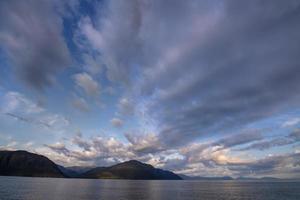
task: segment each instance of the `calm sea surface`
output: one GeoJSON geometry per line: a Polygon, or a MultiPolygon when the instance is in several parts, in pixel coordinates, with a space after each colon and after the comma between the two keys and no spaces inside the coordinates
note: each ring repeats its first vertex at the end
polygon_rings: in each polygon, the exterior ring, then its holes
{"type": "Polygon", "coordinates": [[[284,200],[288,199],[293,200],[300,200],[300,182],[290,182],[286,181],[274,182],[232,181],[145,181],[111,180],[65,179],[43,178],[7,177],[0,177],[0,199],[7,200],[55,200],[83,200],[88,199],[95,200],[99,199],[104,200],[144,200],[148,199],[169,200],[190,200],[195,199],[212,200],[244,200],[248,199],[263,200],[284,200]]]}

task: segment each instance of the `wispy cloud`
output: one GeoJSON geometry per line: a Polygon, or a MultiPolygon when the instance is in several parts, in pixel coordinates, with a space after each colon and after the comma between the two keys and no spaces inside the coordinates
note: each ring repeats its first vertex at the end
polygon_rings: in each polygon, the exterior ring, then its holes
{"type": "Polygon", "coordinates": [[[75,83],[79,88],[83,89],[83,90],[88,96],[97,97],[100,93],[100,87],[99,83],[95,80],[88,74],[84,72],[82,73],[80,73],[73,75],[73,80],[74,78],[75,83]]]}
{"type": "Polygon", "coordinates": [[[90,111],[89,105],[88,104],[84,98],[80,97],[79,97],[75,95],[73,98],[72,103],[73,107],[79,110],[79,111],[86,112],[90,111]]]}
{"type": "Polygon", "coordinates": [[[45,128],[55,130],[60,130],[65,128],[70,125],[70,121],[63,116],[59,114],[54,114],[48,111],[44,108],[22,94],[18,92],[12,91],[7,91],[2,99],[0,96],[1,104],[1,109],[2,114],[13,119],[30,124],[31,125],[36,125],[45,128]]]}
{"type": "Polygon", "coordinates": [[[262,150],[270,149],[270,148],[283,146],[300,142],[300,133],[299,129],[296,129],[287,136],[283,137],[284,136],[277,137],[273,139],[269,139],[259,142],[254,143],[244,148],[238,149],[241,150],[252,150],[254,149],[263,151],[262,150]]]}
{"type": "Polygon", "coordinates": [[[11,117],[17,120],[31,124],[41,125],[46,127],[47,128],[51,128],[51,126],[45,122],[39,121],[41,120],[36,121],[36,120],[24,117],[11,113],[5,113],[6,115],[11,117]]]}

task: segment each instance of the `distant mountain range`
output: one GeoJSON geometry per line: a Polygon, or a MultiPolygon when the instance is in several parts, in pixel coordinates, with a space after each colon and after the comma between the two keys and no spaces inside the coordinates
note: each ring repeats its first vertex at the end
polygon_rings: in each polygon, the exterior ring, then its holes
{"type": "Polygon", "coordinates": [[[58,165],[59,169],[64,173],[62,174],[66,174],[64,175],[71,178],[80,178],[81,176],[81,175],[90,170],[96,168],[95,166],[76,166],[66,167],[58,165]]]}
{"type": "Polygon", "coordinates": [[[0,175],[5,176],[18,176],[41,177],[54,177],[77,178],[105,179],[124,179],[147,180],[181,180],[182,178],[174,173],[170,171],[159,169],[147,164],[134,160],[129,161],[108,167],[98,167],[94,168],[90,167],[65,167],[57,165],[52,161],[46,157],[41,155],[36,154],[25,151],[0,151],[0,175]]]}
{"type": "Polygon", "coordinates": [[[86,166],[87,167],[78,166],[66,167],[58,165],[46,157],[41,155],[19,150],[20,151],[0,151],[0,176],[17,176],[40,177],[74,178],[104,179],[124,179],[147,180],[182,180],[180,179],[189,180],[207,180],[205,181],[214,180],[279,180],[281,179],[270,177],[255,178],[249,177],[243,177],[233,178],[229,176],[217,177],[189,176],[182,174],[178,175],[170,171],[156,168],[150,165],[135,160],[131,160],[108,167],[104,167],[86,166]]]}

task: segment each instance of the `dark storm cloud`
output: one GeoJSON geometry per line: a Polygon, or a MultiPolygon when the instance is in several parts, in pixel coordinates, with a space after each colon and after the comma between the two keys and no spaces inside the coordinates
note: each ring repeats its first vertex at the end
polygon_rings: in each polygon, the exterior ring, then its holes
{"type": "Polygon", "coordinates": [[[58,1],[30,0],[26,1],[10,0],[4,0],[0,2],[0,44],[10,59],[19,77],[30,86],[39,90],[44,88],[55,81],[55,75],[60,71],[69,65],[71,61],[68,49],[65,42],[62,34],[63,30],[62,19],[59,14],[59,11],[62,11],[62,3],[59,4],[58,1]]]}

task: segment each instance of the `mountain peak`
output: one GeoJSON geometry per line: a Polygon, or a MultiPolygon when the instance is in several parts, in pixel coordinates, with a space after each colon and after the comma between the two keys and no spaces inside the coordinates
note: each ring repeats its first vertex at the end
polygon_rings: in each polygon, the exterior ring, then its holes
{"type": "Polygon", "coordinates": [[[149,180],[179,180],[182,178],[170,171],[163,170],[161,169],[155,168],[151,165],[135,160],[130,160],[125,162],[114,165],[110,167],[102,167],[93,169],[83,174],[83,177],[88,178],[93,178],[116,179],[128,179],[149,180]]]}
{"type": "Polygon", "coordinates": [[[139,164],[145,164],[137,160],[127,160],[129,161],[125,161],[124,163],[128,163],[139,164]]]}
{"type": "Polygon", "coordinates": [[[130,161],[126,161],[122,163],[119,164],[125,164],[136,165],[149,166],[153,167],[151,165],[141,162],[137,160],[128,160],[130,161]]]}

